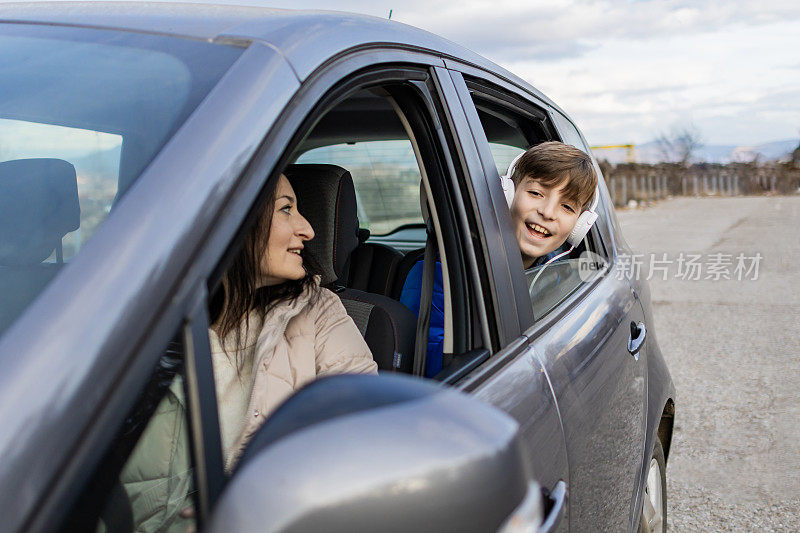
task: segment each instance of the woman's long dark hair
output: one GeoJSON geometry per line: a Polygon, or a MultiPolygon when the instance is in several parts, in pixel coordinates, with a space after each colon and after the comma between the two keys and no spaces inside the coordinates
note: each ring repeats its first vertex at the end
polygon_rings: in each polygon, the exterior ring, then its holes
{"type": "Polygon", "coordinates": [[[243,348],[247,338],[249,327],[249,322],[241,329],[241,324],[250,311],[256,311],[263,320],[267,312],[279,302],[294,300],[305,290],[315,284],[314,278],[321,270],[311,255],[304,249],[301,254],[306,275],[298,280],[290,280],[278,285],[258,287],[258,281],[261,277],[261,259],[266,251],[275,203],[275,191],[278,180],[274,180],[268,193],[264,208],[251,230],[247,234],[241,247],[223,276],[221,286],[215,292],[210,301],[210,315],[212,324],[226,352],[228,347],[224,340],[233,331],[239,331],[234,345],[237,353],[237,368],[242,368],[238,352],[243,348]]]}

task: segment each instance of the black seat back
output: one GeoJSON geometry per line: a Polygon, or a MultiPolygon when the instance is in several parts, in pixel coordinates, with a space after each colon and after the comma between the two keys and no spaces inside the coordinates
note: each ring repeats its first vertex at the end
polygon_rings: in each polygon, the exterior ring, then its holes
{"type": "Polygon", "coordinates": [[[380,369],[405,372],[409,372],[412,367],[416,326],[415,314],[398,302],[386,296],[347,287],[347,274],[352,254],[359,245],[359,233],[355,191],[350,173],[342,167],[322,164],[297,164],[288,166],[284,172],[297,195],[299,211],[311,224],[315,231],[316,237],[306,244],[306,249],[322,267],[322,283],[336,292],[367,342],[380,369]]]}
{"type": "Polygon", "coordinates": [[[60,159],[20,159],[0,163],[0,294],[2,298],[0,306],[0,335],[41,291],[63,264],[62,237],[80,226],[80,215],[76,173],[72,164],[60,159]],[[55,250],[58,263],[43,263],[55,250]]]}
{"type": "Polygon", "coordinates": [[[386,245],[376,243],[362,242],[351,255],[347,272],[347,287],[387,296],[398,299],[400,295],[394,296],[394,286],[398,268],[403,259],[403,254],[386,245]]]}

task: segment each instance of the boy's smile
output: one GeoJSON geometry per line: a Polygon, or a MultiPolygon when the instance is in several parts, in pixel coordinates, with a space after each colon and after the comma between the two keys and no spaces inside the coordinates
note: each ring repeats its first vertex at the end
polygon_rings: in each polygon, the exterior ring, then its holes
{"type": "Polygon", "coordinates": [[[528,177],[522,180],[515,189],[514,197],[511,207],[511,212],[515,227],[515,232],[525,268],[529,268],[537,258],[545,255],[559,248],[566,240],[573,228],[580,213],[577,205],[563,195],[563,183],[553,187],[546,187],[537,180],[528,177]]]}

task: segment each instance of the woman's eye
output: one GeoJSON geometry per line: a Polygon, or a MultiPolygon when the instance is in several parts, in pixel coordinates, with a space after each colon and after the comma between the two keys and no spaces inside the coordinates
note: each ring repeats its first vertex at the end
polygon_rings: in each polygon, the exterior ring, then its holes
{"type": "Polygon", "coordinates": [[[291,208],[292,208],[291,204],[290,204],[280,208],[280,211],[282,211],[286,213],[286,214],[290,214],[291,212],[291,208]]]}

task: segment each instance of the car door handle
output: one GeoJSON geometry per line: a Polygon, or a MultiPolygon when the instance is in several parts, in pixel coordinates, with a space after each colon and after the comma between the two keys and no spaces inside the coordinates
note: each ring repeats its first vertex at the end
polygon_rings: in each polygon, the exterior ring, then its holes
{"type": "Polygon", "coordinates": [[[546,489],[542,489],[543,496],[545,501],[545,518],[541,526],[538,530],[541,533],[549,533],[555,531],[565,515],[567,498],[567,490],[565,482],[561,479],[555,486],[552,491],[547,491],[546,489]]]}
{"type": "Polygon", "coordinates": [[[646,336],[646,328],[644,323],[640,321],[637,325],[635,322],[630,322],[630,337],[628,343],[628,350],[634,357],[634,359],[638,361],[639,355],[638,355],[645,340],[646,336]]]}

